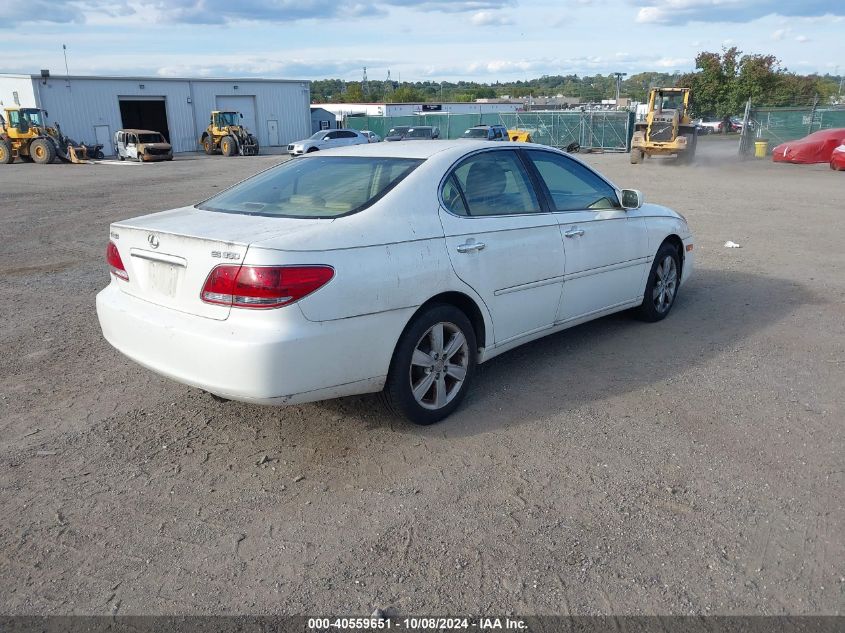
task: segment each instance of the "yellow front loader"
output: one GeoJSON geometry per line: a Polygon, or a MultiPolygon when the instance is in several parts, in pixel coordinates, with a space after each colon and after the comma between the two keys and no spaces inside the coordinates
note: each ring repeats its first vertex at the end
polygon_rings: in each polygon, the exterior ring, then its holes
{"type": "Polygon", "coordinates": [[[77,145],[62,134],[59,126],[48,127],[46,120],[48,115],[46,111],[35,108],[5,108],[4,115],[0,115],[0,164],[10,164],[17,158],[25,162],[33,162],[41,164],[50,164],[57,158],[65,162],[80,163],[87,161],[89,148],[84,145],[77,145]]]}
{"type": "Polygon", "coordinates": [[[690,163],[693,159],[697,144],[696,128],[689,114],[690,88],[655,88],[650,91],[647,114],[645,120],[636,123],[631,145],[630,161],[633,165],[642,162],[644,157],[676,155],[679,161],[690,163]]]}
{"type": "Polygon", "coordinates": [[[219,152],[226,156],[240,155],[245,156],[253,156],[259,154],[259,145],[255,136],[249,132],[247,128],[243,126],[241,121],[243,114],[236,112],[212,111],[209,124],[199,140],[206,154],[214,154],[219,152]]]}

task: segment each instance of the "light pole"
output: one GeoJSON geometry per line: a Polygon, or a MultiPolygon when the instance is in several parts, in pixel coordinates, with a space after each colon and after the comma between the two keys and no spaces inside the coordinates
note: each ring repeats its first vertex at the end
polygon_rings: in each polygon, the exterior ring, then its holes
{"type": "Polygon", "coordinates": [[[616,95],[615,104],[618,108],[619,103],[621,87],[622,79],[623,77],[627,76],[627,73],[617,72],[614,74],[616,78],[616,95]]]}

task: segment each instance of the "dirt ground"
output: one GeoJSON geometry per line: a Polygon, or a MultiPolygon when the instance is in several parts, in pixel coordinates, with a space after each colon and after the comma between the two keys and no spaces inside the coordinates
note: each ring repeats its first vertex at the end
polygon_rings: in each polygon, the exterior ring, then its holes
{"type": "Polygon", "coordinates": [[[732,143],[704,139],[697,164],[687,167],[655,159],[634,167],[620,153],[584,157],[609,177],[685,214],[696,233],[697,272],[666,321],[649,325],[618,314],[530,344],[483,365],[463,408],[443,424],[421,429],[388,417],[371,396],[286,408],[214,402],[208,395],[155,376],[122,357],[100,336],[93,296],[109,281],[104,259],[108,222],[193,202],[282,159],[278,156],[227,159],[186,156],[168,164],[14,165],[0,167],[0,350],[0,612],[8,614],[367,614],[388,606],[405,615],[494,613],[539,614],[842,614],[845,609],[845,220],[845,175],[821,166],[792,166],[735,159],[732,143]]]}

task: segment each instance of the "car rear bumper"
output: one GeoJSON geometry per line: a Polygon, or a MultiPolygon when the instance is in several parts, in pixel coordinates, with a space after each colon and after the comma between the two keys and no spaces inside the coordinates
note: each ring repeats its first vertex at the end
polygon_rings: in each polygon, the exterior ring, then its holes
{"type": "Polygon", "coordinates": [[[314,322],[306,319],[297,305],[266,311],[234,310],[228,319],[220,321],[179,312],[122,293],[115,280],[97,295],[96,308],[104,337],[112,346],[137,363],[159,374],[184,384],[202,389],[225,398],[260,404],[293,404],[355,394],[379,391],[383,386],[396,341],[413,310],[399,310],[333,321],[314,322]]]}

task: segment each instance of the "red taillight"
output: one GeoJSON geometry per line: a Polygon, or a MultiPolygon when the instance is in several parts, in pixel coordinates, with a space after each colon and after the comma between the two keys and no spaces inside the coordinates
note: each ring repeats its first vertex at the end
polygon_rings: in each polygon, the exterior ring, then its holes
{"type": "Polygon", "coordinates": [[[329,266],[256,266],[220,265],[213,269],[207,279],[202,290],[201,297],[204,302],[221,305],[246,308],[275,308],[290,304],[312,293],[330,281],[335,271],[329,266]]]}
{"type": "Polygon", "coordinates": [[[124,266],[116,245],[110,241],[107,247],[106,259],[110,268],[110,272],[117,277],[128,282],[129,276],[124,266]]]}

